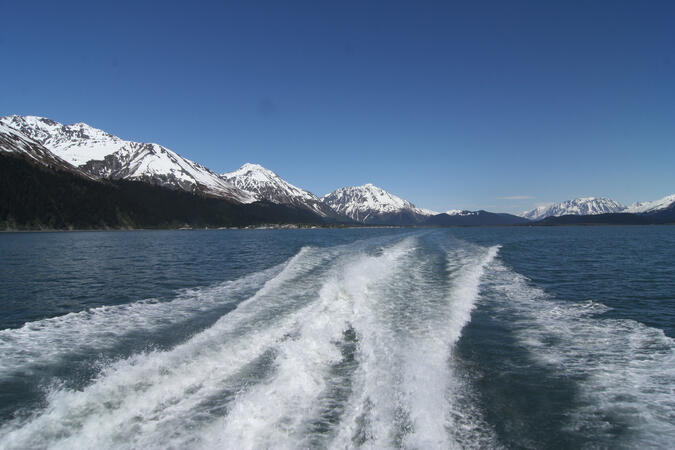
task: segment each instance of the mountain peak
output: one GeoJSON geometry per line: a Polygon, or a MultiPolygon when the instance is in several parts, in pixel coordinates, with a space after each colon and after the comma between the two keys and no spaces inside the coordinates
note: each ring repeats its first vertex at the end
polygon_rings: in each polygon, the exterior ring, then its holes
{"type": "Polygon", "coordinates": [[[646,213],[655,211],[667,208],[674,204],[675,204],[675,194],[671,194],[660,199],[652,201],[635,202],[626,208],[624,212],[633,213],[646,213]]]}
{"type": "Polygon", "coordinates": [[[41,165],[71,172],[86,178],[93,179],[93,177],[70,164],[56,155],[37,141],[25,135],[18,130],[0,121],[0,152],[9,153],[22,158],[25,158],[41,165]]]}
{"type": "Polygon", "coordinates": [[[592,215],[621,212],[625,210],[625,206],[613,200],[606,197],[580,197],[571,200],[538,207],[529,211],[524,212],[521,216],[532,220],[540,220],[551,216],[574,215],[592,215]]]}
{"type": "Polygon", "coordinates": [[[80,166],[91,160],[102,160],[107,156],[117,151],[129,142],[82,122],[70,125],[65,125],[47,118],[36,116],[19,116],[15,115],[0,118],[0,122],[17,129],[27,136],[39,142],[60,157],[75,166],[80,166]]]}
{"type": "Polygon", "coordinates": [[[82,122],[66,125],[38,116],[14,116],[0,117],[0,122],[19,131],[40,144],[60,158],[97,178],[124,179],[140,180],[167,187],[189,191],[203,192],[243,203],[253,202],[258,199],[247,193],[239,190],[205,167],[187,159],[168,149],[159,145],[127,141],[82,122]]]}
{"type": "Polygon", "coordinates": [[[266,168],[259,164],[251,163],[245,163],[237,170],[220,174],[221,178],[234,182],[237,181],[243,185],[239,188],[252,192],[256,192],[258,186],[263,185],[268,185],[272,184],[277,185],[287,183],[274,172],[266,168]]]}
{"type": "Polygon", "coordinates": [[[221,178],[241,189],[268,201],[279,204],[289,204],[298,207],[308,209],[324,217],[335,216],[335,212],[312,193],[291,184],[272,171],[258,164],[246,163],[235,171],[221,174],[221,178]]]}
{"type": "Polygon", "coordinates": [[[419,222],[423,217],[435,214],[431,211],[418,208],[412,203],[370,183],[364,185],[340,188],[324,196],[322,200],[336,211],[360,222],[369,223],[404,223],[413,224],[419,222]]]}
{"type": "Polygon", "coordinates": [[[266,168],[259,164],[253,163],[249,163],[247,162],[241,166],[238,170],[255,171],[270,172],[274,173],[272,171],[266,168]]]}

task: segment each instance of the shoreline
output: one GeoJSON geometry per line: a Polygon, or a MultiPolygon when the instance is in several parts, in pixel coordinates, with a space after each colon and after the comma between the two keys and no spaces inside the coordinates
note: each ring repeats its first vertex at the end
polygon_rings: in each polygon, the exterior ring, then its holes
{"type": "Polygon", "coordinates": [[[269,225],[234,227],[206,227],[152,228],[95,228],[73,229],[6,229],[0,230],[0,234],[19,233],[56,233],[79,232],[123,232],[146,231],[222,231],[226,230],[239,231],[280,230],[314,230],[337,229],[401,229],[405,228],[416,229],[440,229],[493,228],[527,228],[531,227],[538,228],[583,227],[632,227],[675,226],[675,223],[643,224],[628,224],[594,223],[592,224],[528,224],[506,225],[464,225],[442,226],[404,225],[328,225],[269,225]]]}

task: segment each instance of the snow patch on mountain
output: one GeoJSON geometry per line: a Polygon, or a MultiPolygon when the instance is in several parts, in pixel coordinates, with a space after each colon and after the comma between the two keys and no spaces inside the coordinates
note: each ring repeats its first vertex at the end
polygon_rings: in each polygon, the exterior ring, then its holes
{"type": "Polygon", "coordinates": [[[419,218],[438,214],[430,210],[417,208],[414,204],[369,183],[362,186],[356,186],[340,188],[322,197],[322,201],[328,205],[334,210],[349,217],[354,220],[365,223],[370,222],[378,216],[384,216],[404,213],[419,218]]]}
{"type": "Polygon", "coordinates": [[[308,209],[324,217],[337,215],[332,209],[312,193],[289,183],[274,172],[258,164],[246,163],[235,171],[224,173],[219,176],[240,189],[249,192],[258,197],[277,204],[287,204],[308,209]]]}
{"type": "Polygon", "coordinates": [[[604,197],[597,198],[595,197],[585,197],[571,200],[546,206],[541,206],[532,210],[522,213],[521,216],[531,220],[539,220],[551,216],[574,215],[592,215],[621,212],[625,210],[625,206],[611,199],[604,197]]]}
{"type": "Polygon", "coordinates": [[[239,189],[204,166],[187,159],[158,144],[127,141],[83,123],[64,125],[49,119],[33,116],[14,116],[0,117],[0,123],[17,129],[50,150],[56,155],[90,174],[100,178],[136,180],[148,182],[162,186],[224,197],[242,203],[249,203],[259,200],[255,195],[239,189]]]}
{"type": "Polygon", "coordinates": [[[90,160],[102,160],[106,156],[119,150],[129,143],[104,131],[92,127],[84,123],[78,123],[70,125],[64,125],[50,119],[34,116],[20,116],[14,115],[0,118],[0,122],[17,129],[26,135],[39,142],[63,159],[75,166],[80,166],[90,160]]]}
{"type": "Polygon", "coordinates": [[[0,152],[10,153],[27,158],[33,162],[45,166],[71,172],[87,178],[94,178],[62,159],[38,142],[25,135],[18,130],[0,123],[0,152]]]}
{"type": "Polygon", "coordinates": [[[452,209],[454,210],[449,210],[444,213],[450,216],[469,216],[476,215],[479,213],[476,211],[462,210],[456,209],[452,209]]]}
{"type": "Polygon", "coordinates": [[[624,212],[633,213],[647,213],[665,209],[671,206],[675,203],[675,194],[672,194],[658,200],[653,201],[637,202],[632,204],[625,209],[624,212]]]}
{"type": "Polygon", "coordinates": [[[29,138],[18,131],[1,123],[0,124],[0,138],[1,139],[0,151],[11,153],[17,153],[26,154],[29,158],[37,160],[38,156],[35,151],[35,147],[41,147],[39,143],[29,138]]]}
{"type": "Polygon", "coordinates": [[[425,208],[416,208],[417,213],[423,216],[432,216],[440,214],[436,211],[425,208]]]}

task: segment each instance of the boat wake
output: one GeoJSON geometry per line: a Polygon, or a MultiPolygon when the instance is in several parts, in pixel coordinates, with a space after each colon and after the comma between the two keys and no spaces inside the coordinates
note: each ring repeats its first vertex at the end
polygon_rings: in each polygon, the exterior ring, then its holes
{"type": "MultiPolygon", "coordinates": [[[[639,446],[666,447],[674,440],[675,406],[671,389],[675,382],[675,345],[662,331],[633,321],[602,317],[608,308],[597,302],[574,303],[556,299],[507,266],[499,256],[500,246],[480,246],[456,239],[446,232],[413,232],[369,239],[328,248],[306,247],[279,266],[213,286],[182,292],[169,302],[146,300],[131,304],[98,308],[26,324],[21,328],[0,331],[0,387],[28,377],[40,393],[39,400],[13,411],[0,427],[0,449],[47,448],[493,448],[535,442],[511,437],[486,405],[495,386],[482,393],[467,366],[467,355],[461,353],[462,335],[472,336],[472,316],[486,314],[503,324],[516,344],[497,358],[501,361],[526,353],[528,362],[514,376],[526,379],[537,367],[575,384],[560,433],[578,436],[577,442],[600,446],[639,446]],[[50,374],[53,367],[66,367],[87,356],[97,359],[96,369],[78,384],[50,374]],[[145,340],[152,342],[196,321],[202,325],[165,345],[137,345],[126,353],[115,350],[145,340]]],[[[490,338],[480,338],[473,348],[489,344],[490,338]]],[[[479,355],[471,364],[479,365],[487,360],[479,355]]],[[[508,403],[498,411],[510,411],[508,403]]]]}
{"type": "Polygon", "coordinates": [[[0,430],[1,448],[52,447],[242,448],[355,447],[453,447],[473,436],[477,443],[491,432],[477,415],[471,427],[455,427],[459,416],[453,409],[453,398],[463,387],[455,378],[452,353],[478,297],[480,281],[486,266],[497,256],[498,247],[484,248],[462,243],[443,251],[428,235],[412,235],[393,240],[374,239],[332,248],[305,248],[281,266],[197,292],[186,292],[171,302],[159,303],[148,301],[84,312],[28,324],[18,330],[4,330],[0,342],[5,352],[0,367],[0,376],[69,358],[73,352],[111,347],[127,333],[170,326],[193,314],[208,313],[227,303],[233,307],[208,328],[167,350],[144,350],[104,365],[91,381],[78,390],[54,383],[46,390],[43,406],[31,414],[10,419],[0,430]]]}
{"type": "Polygon", "coordinates": [[[573,382],[575,387],[574,405],[561,429],[591,446],[620,448],[624,447],[669,448],[675,440],[675,398],[672,393],[675,382],[675,342],[660,329],[649,327],[637,321],[605,317],[611,309],[601,303],[590,300],[583,302],[570,302],[555,298],[535,286],[525,277],[515,272],[499,261],[494,261],[483,283],[492,291],[492,311],[503,320],[507,320],[519,343],[529,354],[533,363],[573,382]]]}

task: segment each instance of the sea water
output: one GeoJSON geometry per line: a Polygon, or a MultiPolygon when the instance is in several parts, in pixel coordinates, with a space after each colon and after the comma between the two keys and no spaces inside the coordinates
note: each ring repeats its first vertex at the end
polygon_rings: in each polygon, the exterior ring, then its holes
{"type": "Polygon", "coordinates": [[[24,233],[0,233],[0,448],[593,448],[669,448],[675,439],[675,227],[514,228],[246,230],[24,233]]]}

